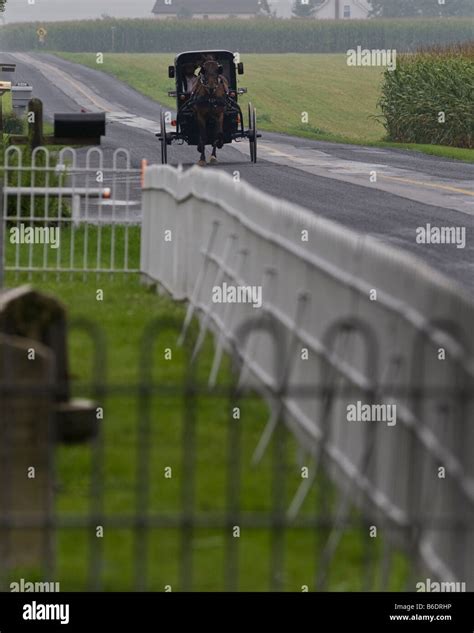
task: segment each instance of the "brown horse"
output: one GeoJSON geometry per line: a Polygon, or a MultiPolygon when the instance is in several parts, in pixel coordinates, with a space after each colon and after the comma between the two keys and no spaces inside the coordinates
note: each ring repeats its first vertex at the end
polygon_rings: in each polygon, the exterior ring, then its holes
{"type": "Polygon", "coordinates": [[[226,103],[226,95],[228,91],[228,83],[223,74],[223,67],[213,57],[208,57],[203,60],[198,78],[192,94],[193,100],[193,109],[196,115],[199,132],[199,139],[198,150],[201,155],[198,163],[201,167],[206,165],[205,147],[209,144],[213,146],[212,156],[209,163],[217,162],[216,151],[224,146],[224,135],[223,128],[226,103]]]}

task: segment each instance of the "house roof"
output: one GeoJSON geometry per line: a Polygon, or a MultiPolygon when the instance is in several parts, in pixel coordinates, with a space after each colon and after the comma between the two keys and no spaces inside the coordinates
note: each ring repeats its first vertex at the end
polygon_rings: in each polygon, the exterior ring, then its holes
{"type": "Polygon", "coordinates": [[[231,15],[244,14],[258,14],[260,7],[260,0],[174,0],[170,3],[165,3],[165,0],[157,0],[152,10],[153,14],[165,14],[176,15],[181,9],[185,8],[196,14],[227,14],[231,15]]]}

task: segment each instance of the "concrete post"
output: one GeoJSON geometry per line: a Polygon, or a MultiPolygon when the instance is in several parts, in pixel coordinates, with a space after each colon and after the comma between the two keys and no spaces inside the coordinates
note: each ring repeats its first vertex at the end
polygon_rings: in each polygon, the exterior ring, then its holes
{"type": "Polygon", "coordinates": [[[54,361],[52,352],[38,342],[27,339],[0,335],[0,542],[0,565],[5,569],[21,566],[41,567],[45,560],[51,560],[53,549],[52,529],[49,525],[53,510],[53,484],[54,480],[52,455],[53,445],[51,438],[53,419],[52,389],[54,382],[54,361]]]}

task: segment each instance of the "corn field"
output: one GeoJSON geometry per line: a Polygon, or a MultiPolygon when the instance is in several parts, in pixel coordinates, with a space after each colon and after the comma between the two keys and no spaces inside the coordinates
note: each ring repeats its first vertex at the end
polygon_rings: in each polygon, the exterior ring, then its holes
{"type": "Polygon", "coordinates": [[[400,51],[413,51],[421,46],[448,45],[471,40],[474,29],[474,18],[431,18],[352,20],[287,20],[263,18],[247,21],[233,19],[225,20],[169,20],[161,21],[150,18],[121,20],[112,19],[46,23],[47,37],[44,45],[39,45],[36,33],[38,23],[27,23],[6,25],[0,29],[0,49],[13,51],[41,49],[75,52],[177,52],[181,50],[219,48],[248,53],[330,53],[345,52],[360,45],[367,48],[394,48],[400,51]]]}
{"type": "Polygon", "coordinates": [[[439,48],[404,55],[398,58],[396,71],[385,71],[381,99],[379,103],[382,113],[381,118],[391,140],[399,142],[446,145],[467,148],[474,148],[474,42],[463,46],[457,46],[445,49],[439,48]]]}

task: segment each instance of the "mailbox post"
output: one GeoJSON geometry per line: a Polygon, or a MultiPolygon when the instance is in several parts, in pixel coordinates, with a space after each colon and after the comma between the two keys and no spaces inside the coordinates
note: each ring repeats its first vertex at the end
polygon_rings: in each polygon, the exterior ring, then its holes
{"type": "Polygon", "coordinates": [[[54,121],[54,135],[43,136],[43,105],[41,100],[34,98],[28,102],[28,108],[34,115],[34,122],[30,124],[28,137],[21,135],[10,135],[11,144],[22,144],[29,143],[32,149],[44,145],[68,145],[73,146],[100,145],[101,139],[106,133],[106,116],[104,112],[94,113],[75,113],[55,114],[54,121]]]}

